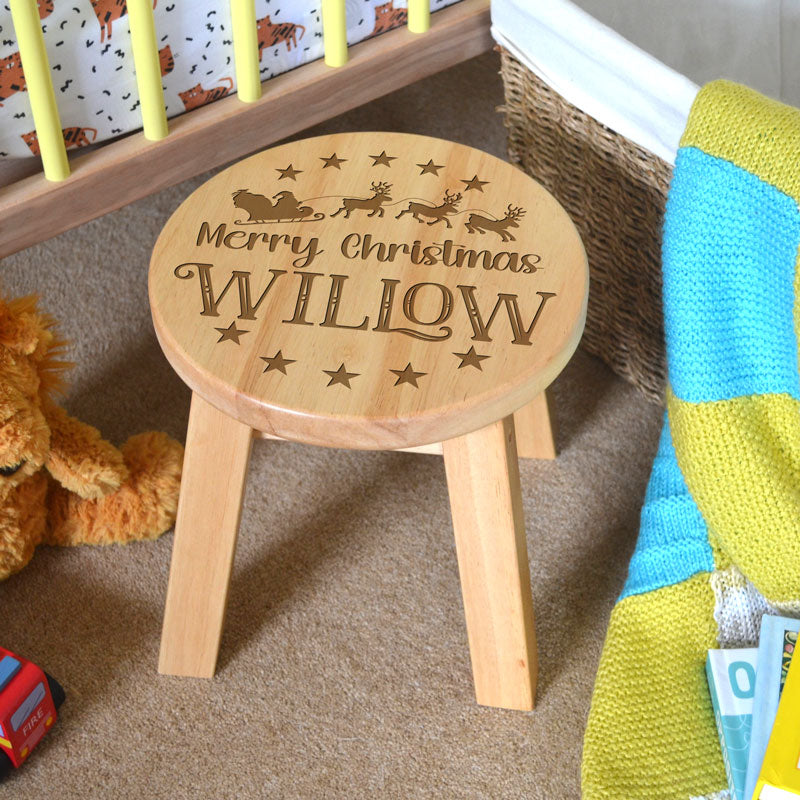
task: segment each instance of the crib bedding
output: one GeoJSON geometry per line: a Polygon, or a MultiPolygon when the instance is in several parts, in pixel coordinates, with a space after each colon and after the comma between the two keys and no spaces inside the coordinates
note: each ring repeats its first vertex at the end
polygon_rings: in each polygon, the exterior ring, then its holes
{"type": "MultiPolygon", "coordinates": [[[[37,0],[64,136],[68,150],[99,142],[142,128],[130,35],[124,0],[37,0]]],[[[236,83],[229,3],[212,0],[155,0],[154,11],[167,114],[170,118],[235,92],[236,83]]],[[[320,0],[255,0],[262,81],[324,56],[320,0]]],[[[19,61],[18,49],[8,3],[0,3],[0,162],[38,155],[36,134],[19,61]]],[[[348,44],[353,44],[406,22],[406,0],[346,0],[348,44]]],[[[432,12],[459,0],[431,0],[432,12]]]]}
{"type": "Polygon", "coordinates": [[[800,50],[794,46],[800,36],[800,3],[786,3],[779,0],[647,0],[535,0],[492,0],[492,32],[495,39],[564,98],[610,128],[672,164],[698,87],[715,78],[730,78],[790,104],[800,106],[800,50]]]}

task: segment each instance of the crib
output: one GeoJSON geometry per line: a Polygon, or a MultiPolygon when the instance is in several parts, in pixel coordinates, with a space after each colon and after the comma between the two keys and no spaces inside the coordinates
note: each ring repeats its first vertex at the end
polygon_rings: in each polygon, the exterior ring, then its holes
{"type": "MultiPolygon", "coordinates": [[[[74,51],[97,44],[104,55],[114,54],[119,42],[130,50],[135,74],[129,105],[127,128],[115,119],[100,144],[99,124],[67,124],[59,114],[65,89],[60,57],[71,45],[69,20],[48,27],[55,0],[10,0],[11,14],[0,11],[0,107],[0,167],[3,161],[3,135],[9,132],[18,114],[33,114],[34,128],[5,137],[39,155],[39,171],[0,187],[0,259],[190,177],[243,156],[318,123],[491,49],[489,0],[378,0],[322,0],[321,7],[313,6],[306,26],[269,16],[268,0],[231,0],[229,4],[172,0],[79,0],[70,11],[92,18],[76,26],[74,51]],[[187,27],[181,38],[191,42],[206,31],[225,21],[219,36],[227,54],[228,73],[223,81],[204,80],[200,70],[198,85],[179,93],[187,112],[176,115],[175,103],[165,99],[164,80],[172,59],[159,26],[160,15],[182,11],[187,27]],[[263,50],[285,58],[279,75],[263,65],[263,50]]],[[[208,50],[195,58],[201,65],[208,50]]]]}
{"type": "Polygon", "coordinates": [[[800,106],[800,54],[794,44],[800,35],[800,5],[769,0],[647,0],[549,0],[535,3],[524,0],[492,0],[492,35],[502,50],[502,72],[505,88],[504,120],[509,132],[509,157],[548,188],[566,208],[580,230],[590,262],[591,290],[583,347],[598,356],[655,402],[663,402],[666,367],[661,302],[660,234],[667,191],[678,143],[700,84],[720,77],[738,81],[789,104],[800,106]]]}

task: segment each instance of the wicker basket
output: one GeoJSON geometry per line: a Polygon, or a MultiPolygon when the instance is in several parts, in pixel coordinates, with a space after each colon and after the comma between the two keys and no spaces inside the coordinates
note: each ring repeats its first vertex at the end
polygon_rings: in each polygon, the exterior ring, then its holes
{"type": "Polygon", "coordinates": [[[663,403],[666,372],[662,310],[660,252],[662,223],[671,167],[661,159],[609,129],[569,103],[501,47],[502,74],[505,90],[504,112],[510,158],[544,186],[559,200],[573,219],[583,239],[590,265],[591,279],[587,322],[582,344],[585,349],[606,361],[615,372],[632,382],[651,400],[663,403]]]}

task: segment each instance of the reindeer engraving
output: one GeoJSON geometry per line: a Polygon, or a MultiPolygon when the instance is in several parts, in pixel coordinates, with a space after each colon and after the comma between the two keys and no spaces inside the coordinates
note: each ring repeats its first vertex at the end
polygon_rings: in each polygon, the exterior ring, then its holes
{"type": "Polygon", "coordinates": [[[397,220],[406,213],[412,213],[413,217],[420,222],[427,222],[419,216],[421,215],[432,219],[426,223],[432,225],[443,220],[448,228],[452,228],[451,222],[447,219],[447,215],[454,213],[458,204],[462,197],[461,193],[451,194],[446,190],[441,204],[437,206],[433,206],[418,202],[413,201],[409,203],[408,208],[401,212],[396,217],[397,220]]]}
{"type": "MultiPolygon", "coordinates": [[[[283,221],[303,219],[314,213],[312,208],[308,206],[301,206],[291,191],[282,191],[273,196],[274,203],[264,195],[252,193],[244,189],[239,189],[232,194],[234,206],[247,212],[249,216],[248,222],[261,223],[269,221],[283,221]]],[[[314,219],[319,219],[323,215],[315,215],[314,219]]]]}
{"type": "Polygon", "coordinates": [[[479,214],[472,213],[464,225],[469,233],[473,233],[477,232],[482,234],[489,230],[493,231],[500,236],[503,242],[516,239],[507,229],[519,227],[517,220],[524,216],[525,210],[520,207],[514,208],[509,204],[505,215],[502,219],[496,220],[491,219],[479,214]]]}
{"type": "Polygon", "coordinates": [[[382,205],[392,200],[392,198],[389,193],[392,185],[384,182],[372,182],[371,187],[373,192],[373,196],[369,198],[343,198],[342,207],[331,215],[333,218],[343,211],[345,212],[345,218],[349,218],[352,211],[358,209],[371,211],[367,217],[372,217],[376,215],[383,218],[384,212],[382,205]]]}

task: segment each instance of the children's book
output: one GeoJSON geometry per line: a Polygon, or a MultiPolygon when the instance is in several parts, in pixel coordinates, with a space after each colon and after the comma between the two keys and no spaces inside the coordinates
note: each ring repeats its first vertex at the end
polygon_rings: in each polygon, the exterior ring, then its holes
{"type": "Polygon", "coordinates": [[[797,800],[798,795],[796,793],[787,791],[766,784],[760,789],[759,800],[797,800]]]}
{"type": "Polygon", "coordinates": [[[797,722],[800,715],[800,658],[794,658],[780,679],[784,684],[770,737],[753,796],[754,800],[784,800],[784,798],[800,799],[800,727],[797,722]]]}
{"type": "Polygon", "coordinates": [[[708,652],[706,670],[727,777],[732,800],[745,800],[745,780],[750,741],[758,648],[740,649],[715,649],[708,652]]]}
{"type": "Polygon", "coordinates": [[[758,662],[753,710],[752,730],[745,785],[745,800],[753,800],[756,787],[778,707],[781,691],[786,680],[800,629],[800,620],[769,615],[765,615],[762,619],[758,655],[758,662]]]}

